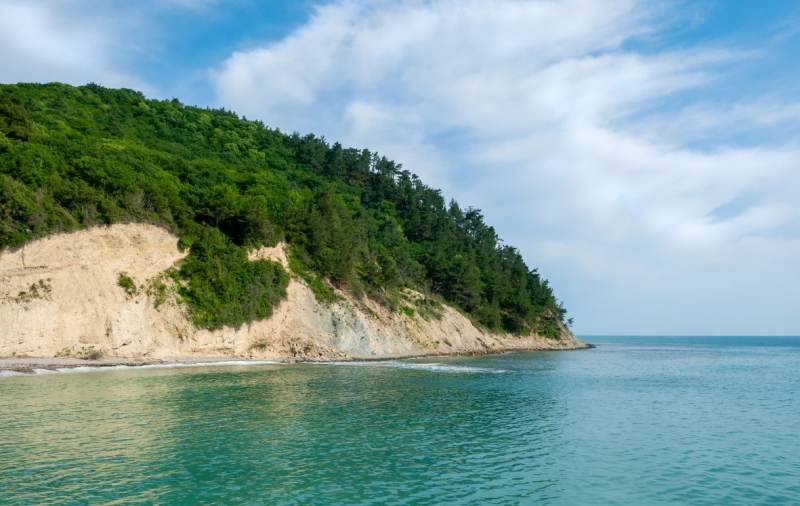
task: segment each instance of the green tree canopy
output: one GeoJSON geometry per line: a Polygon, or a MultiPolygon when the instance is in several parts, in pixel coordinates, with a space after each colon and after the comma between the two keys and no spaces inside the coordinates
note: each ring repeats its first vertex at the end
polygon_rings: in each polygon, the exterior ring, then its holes
{"type": "Polygon", "coordinates": [[[177,275],[183,282],[182,294],[198,325],[210,328],[244,323],[267,316],[286,291],[287,275],[276,263],[247,261],[247,249],[284,240],[290,244],[293,264],[321,295],[327,283],[391,303],[393,294],[408,286],[451,303],[488,329],[525,334],[534,332],[558,338],[566,312],[537,271],[529,269],[516,249],[502,244],[493,228],[485,224],[479,210],[446,202],[440,191],[429,187],[400,165],[368,150],[347,148],[313,135],[285,134],[225,110],[187,107],[177,100],[148,100],[137,91],[107,89],[94,84],[78,87],[56,84],[0,85],[0,247],[13,247],[51,233],[116,222],[143,221],[159,223],[175,232],[190,252],[177,275]]]}

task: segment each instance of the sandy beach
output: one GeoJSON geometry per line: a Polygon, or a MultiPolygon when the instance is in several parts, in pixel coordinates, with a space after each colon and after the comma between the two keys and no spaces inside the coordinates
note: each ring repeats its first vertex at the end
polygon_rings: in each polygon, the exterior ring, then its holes
{"type": "Polygon", "coordinates": [[[141,358],[137,359],[113,357],[105,357],[97,359],[83,359],[63,357],[0,357],[0,372],[5,371],[28,374],[33,374],[39,371],[57,371],[81,368],[111,368],[120,367],[165,366],[240,365],[283,364],[305,363],[352,362],[401,360],[441,357],[480,356],[509,353],[555,351],[568,351],[595,348],[592,344],[583,342],[584,346],[559,349],[549,348],[515,348],[463,351],[444,354],[433,352],[414,354],[393,354],[370,357],[346,357],[334,360],[306,357],[286,357],[266,360],[254,358],[223,356],[180,356],[155,359],[141,358]]]}

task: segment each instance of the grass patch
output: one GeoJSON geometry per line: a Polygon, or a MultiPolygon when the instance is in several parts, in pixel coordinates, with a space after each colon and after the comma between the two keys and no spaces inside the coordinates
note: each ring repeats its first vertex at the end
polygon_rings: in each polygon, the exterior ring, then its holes
{"type": "Polygon", "coordinates": [[[154,307],[157,309],[162,305],[173,295],[177,293],[175,288],[179,280],[179,274],[176,268],[171,268],[161,273],[148,282],[146,286],[146,292],[148,296],[153,302],[154,307]]]}
{"type": "Polygon", "coordinates": [[[99,350],[95,350],[95,345],[91,345],[87,346],[82,346],[79,350],[72,347],[68,347],[61,350],[55,354],[55,357],[60,358],[76,358],[90,360],[98,360],[104,357],[104,353],[99,350]]]}
{"type": "Polygon", "coordinates": [[[432,318],[439,321],[442,317],[444,306],[440,301],[430,297],[421,297],[414,301],[417,311],[424,320],[428,321],[432,318]]]}
{"type": "Polygon", "coordinates": [[[133,297],[139,292],[132,278],[128,276],[125,272],[121,272],[118,277],[118,284],[125,292],[128,297],[129,298],[133,297]]]}
{"type": "Polygon", "coordinates": [[[402,306],[399,308],[399,312],[404,315],[410,318],[413,318],[415,314],[415,310],[413,308],[406,306],[402,306]]]}
{"type": "Polygon", "coordinates": [[[11,299],[13,301],[17,303],[26,303],[36,299],[44,299],[49,300],[52,291],[52,287],[48,282],[52,280],[47,277],[47,281],[40,279],[38,282],[31,284],[28,290],[19,292],[17,296],[11,299]]]}

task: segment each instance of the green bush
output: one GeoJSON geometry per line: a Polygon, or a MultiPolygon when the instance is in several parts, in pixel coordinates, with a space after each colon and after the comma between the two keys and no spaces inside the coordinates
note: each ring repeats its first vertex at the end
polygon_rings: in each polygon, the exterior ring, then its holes
{"type": "Polygon", "coordinates": [[[132,297],[136,295],[138,291],[133,279],[123,272],[119,274],[118,281],[118,286],[122,287],[128,297],[132,297]]]}
{"type": "Polygon", "coordinates": [[[179,271],[179,277],[184,283],[179,289],[179,293],[188,305],[193,322],[199,327],[213,329],[229,326],[237,328],[246,323],[267,318],[271,315],[274,307],[285,297],[289,279],[288,274],[279,263],[265,260],[248,261],[246,248],[237,246],[216,228],[207,227],[201,231],[179,271]]]}

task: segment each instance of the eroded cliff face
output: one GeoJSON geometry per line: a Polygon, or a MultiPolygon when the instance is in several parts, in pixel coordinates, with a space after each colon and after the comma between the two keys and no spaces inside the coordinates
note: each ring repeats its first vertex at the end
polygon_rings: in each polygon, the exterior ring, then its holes
{"type": "MultiPolygon", "coordinates": [[[[0,356],[71,357],[98,356],[173,360],[189,356],[262,358],[267,359],[302,358],[321,360],[392,357],[512,349],[571,349],[585,346],[566,329],[560,341],[537,337],[521,338],[483,332],[455,309],[442,305],[437,316],[408,311],[395,313],[370,300],[357,300],[342,292],[340,302],[324,305],[317,302],[312,291],[299,279],[290,280],[287,298],[277,306],[272,317],[236,329],[228,328],[212,331],[195,328],[171,289],[161,297],[155,287],[166,278],[163,273],[186,256],[177,247],[178,238],[161,228],[144,224],[122,224],[51,236],[28,244],[22,250],[0,252],[0,356]],[[137,289],[135,294],[118,285],[122,273],[131,278],[137,289]]],[[[283,246],[253,251],[250,259],[263,258],[279,261],[288,268],[283,246]]],[[[404,294],[412,308],[420,294],[409,290],[404,294]]]]}

